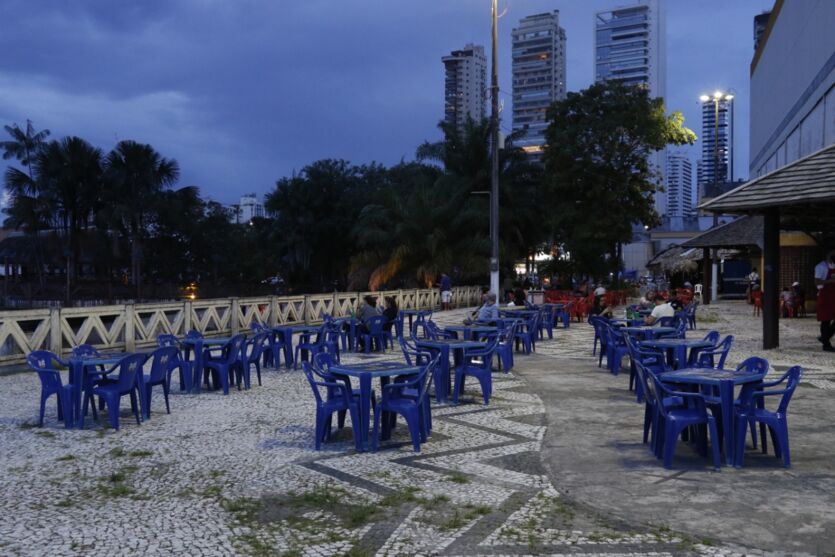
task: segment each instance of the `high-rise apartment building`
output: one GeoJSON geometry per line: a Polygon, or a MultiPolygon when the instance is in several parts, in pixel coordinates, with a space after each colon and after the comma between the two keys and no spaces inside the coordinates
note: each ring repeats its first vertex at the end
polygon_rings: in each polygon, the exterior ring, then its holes
{"type": "Polygon", "coordinates": [[[259,202],[255,193],[241,195],[240,203],[231,206],[230,219],[233,223],[244,224],[250,223],[253,218],[260,217],[265,217],[265,210],[264,205],[259,202]]]}
{"type": "Polygon", "coordinates": [[[479,123],[486,115],[485,103],[486,93],[487,63],[483,46],[468,44],[461,50],[452,51],[449,55],[442,57],[442,61],[445,67],[445,108],[444,118],[447,123],[455,125],[460,131],[468,117],[479,123]]]}
{"type": "Polygon", "coordinates": [[[565,99],[566,93],[566,32],[559,24],[559,10],[551,12],[532,15],[521,19],[517,28],[512,30],[513,122],[513,132],[523,130],[527,133],[514,143],[535,156],[541,155],[545,141],[545,131],[548,125],[546,118],[547,109],[553,101],[565,99]]]}
{"type": "Polygon", "coordinates": [[[687,217],[691,215],[693,210],[692,199],[692,165],[688,156],[682,153],[668,153],[665,176],[667,199],[667,217],[687,217]]]}
{"type": "Polygon", "coordinates": [[[753,29],[754,45],[754,51],[758,49],[760,42],[768,26],[771,15],[771,11],[766,11],[754,17],[753,29]]]}
{"type": "Polygon", "coordinates": [[[710,191],[710,184],[722,184],[733,179],[733,145],[734,141],[733,124],[733,98],[729,95],[707,95],[702,98],[702,133],[700,138],[702,147],[701,162],[698,173],[699,191],[710,191]]]}
{"type": "MultiPolygon", "coordinates": [[[[635,4],[598,12],[595,19],[595,81],[615,80],[630,85],[648,86],[651,97],[666,97],[666,25],[661,3],[657,0],[641,0],[635,4]]],[[[666,151],[662,150],[653,155],[650,162],[660,171],[666,170],[666,151]]],[[[667,213],[666,192],[657,192],[655,199],[655,209],[662,215],[667,213]]]]}

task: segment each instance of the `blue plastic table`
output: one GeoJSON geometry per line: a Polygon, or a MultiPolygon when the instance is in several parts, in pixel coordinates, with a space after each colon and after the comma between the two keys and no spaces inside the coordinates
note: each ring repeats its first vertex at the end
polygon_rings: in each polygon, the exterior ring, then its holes
{"type": "MultiPolygon", "coordinates": [[[[73,410],[73,415],[72,419],[65,419],[65,428],[74,427],[79,428],[83,428],[82,393],[84,389],[89,387],[86,372],[87,368],[102,366],[113,366],[126,356],[129,353],[110,353],[97,356],[87,356],[79,357],[71,356],[69,359],[69,379],[72,386],[73,410]]],[[[97,375],[100,373],[96,372],[89,375],[97,375]]]]}
{"type": "Polygon", "coordinates": [[[372,378],[377,377],[381,378],[381,383],[385,384],[389,377],[395,376],[415,374],[422,368],[393,362],[381,362],[370,362],[361,364],[345,365],[332,365],[327,369],[331,374],[358,378],[360,387],[360,404],[359,413],[361,422],[360,427],[362,438],[357,446],[365,450],[369,446],[370,426],[371,392],[371,384],[372,378]]]}
{"type": "Polygon", "coordinates": [[[435,374],[434,379],[436,399],[439,403],[447,401],[450,387],[450,367],[449,362],[450,351],[452,350],[455,364],[457,365],[463,358],[463,353],[466,348],[473,348],[484,347],[485,343],[477,341],[452,339],[440,339],[436,340],[428,339],[414,339],[418,348],[423,348],[433,353],[437,352],[440,353],[440,365],[435,368],[435,374]]]}
{"type": "Polygon", "coordinates": [[[766,374],[755,374],[730,370],[721,370],[701,368],[686,368],[661,374],[657,376],[663,383],[695,385],[701,387],[717,387],[719,391],[726,464],[730,465],[734,464],[734,449],[735,445],[733,424],[734,418],[734,386],[748,383],[761,382],[766,374]]]}
{"type": "Polygon", "coordinates": [[[650,340],[654,339],[656,335],[673,333],[677,330],[673,327],[653,326],[641,326],[637,327],[624,327],[620,329],[631,336],[636,336],[650,340]]]}
{"type": "Polygon", "coordinates": [[[444,328],[444,332],[451,332],[456,334],[462,333],[464,340],[472,340],[473,334],[477,335],[480,333],[494,333],[498,330],[496,326],[482,325],[459,325],[455,326],[448,326],[444,328]]]}
{"type": "Polygon", "coordinates": [[[399,316],[404,318],[408,316],[409,327],[409,331],[411,331],[413,323],[413,319],[420,321],[425,320],[426,317],[431,317],[432,313],[432,310],[406,309],[401,309],[399,312],[399,316]]]}
{"type": "Polygon", "coordinates": [[[318,332],[321,327],[304,325],[284,325],[273,327],[271,330],[276,333],[283,345],[285,358],[285,367],[292,367],[294,360],[294,356],[293,335],[297,333],[306,334],[312,334],[318,332]]]}
{"type": "Polygon", "coordinates": [[[203,357],[203,349],[210,346],[221,347],[225,346],[232,339],[229,337],[217,337],[215,338],[185,338],[180,341],[183,345],[190,347],[194,350],[195,356],[192,363],[191,384],[186,386],[188,392],[199,393],[201,389],[202,381],[202,375],[204,370],[203,357]]]}
{"type": "Polygon", "coordinates": [[[679,369],[686,367],[687,363],[687,350],[695,348],[706,348],[715,346],[712,342],[701,339],[689,339],[665,338],[663,339],[647,340],[639,342],[641,345],[661,349],[673,354],[674,368],[679,369]]]}

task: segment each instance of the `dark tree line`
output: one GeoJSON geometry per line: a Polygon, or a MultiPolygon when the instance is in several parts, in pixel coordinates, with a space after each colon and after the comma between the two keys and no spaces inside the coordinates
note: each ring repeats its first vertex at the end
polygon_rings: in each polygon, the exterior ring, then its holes
{"type": "MultiPolygon", "coordinates": [[[[48,130],[36,131],[32,124],[5,126],[10,139],[0,143],[4,157],[20,164],[7,170],[4,181],[10,199],[5,226],[20,229],[33,242],[28,277],[40,283],[57,274],[75,284],[86,281],[129,282],[135,296],[142,297],[143,285],[197,281],[204,285],[258,285],[273,275],[307,290],[402,288],[432,285],[443,271],[450,273],[460,282],[486,282],[489,253],[489,196],[478,194],[490,189],[489,124],[470,121],[460,130],[441,122],[444,140],[419,146],[415,160],[388,167],[379,164],[355,165],[343,160],[319,160],[280,180],[266,196],[267,217],[236,225],[223,205],[201,198],[196,186],[178,187],[179,166],[149,145],[123,140],[107,153],[75,136],[52,141],[48,130]],[[44,236],[57,240],[61,248],[58,259],[44,236]]],[[[692,142],[696,137],[683,126],[680,114],[666,115],[660,99],[650,99],[645,90],[613,84],[597,84],[552,106],[544,164],[533,163],[509,136],[500,152],[500,257],[506,277],[514,264],[540,250],[564,255],[558,264],[573,273],[596,273],[617,267],[619,245],[629,241],[633,223],[656,224],[652,203],[658,175],[647,163],[648,154],[667,145],[692,142]]]]}

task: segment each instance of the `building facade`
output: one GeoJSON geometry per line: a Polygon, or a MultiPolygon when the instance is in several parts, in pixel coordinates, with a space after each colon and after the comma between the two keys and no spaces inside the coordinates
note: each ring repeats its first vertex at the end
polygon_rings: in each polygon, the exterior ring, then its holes
{"type": "Polygon", "coordinates": [[[777,0],[752,61],[750,85],[750,178],[759,177],[835,143],[835,34],[832,29],[835,21],[835,1],[807,2],[777,0]]]}
{"type": "MultiPolygon", "coordinates": [[[[615,80],[627,84],[648,87],[651,96],[664,98],[666,94],[666,23],[662,5],[659,0],[642,0],[634,4],[596,13],[595,21],[595,81],[615,80]]],[[[658,192],[655,199],[655,209],[662,215],[667,214],[667,195],[663,192],[658,192]]],[[[655,154],[650,162],[663,173],[666,169],[666,149],[655,154]]]]}
{"type": "Polygon", "coordinates": [[[444,119],[448,124],[456,126],[460,131],[469,117],[478,123],[486,117],[486,110],[485,106],[487,89],[487,62],[483,46],[468,44],[462,49],[453,51],[442,59],[445,69],[445,92],[444,119]]]}
{"type": "Polygon", "coordinates": [[[551,103],[566,98],[566,32],[559,24],[559,10],[554,12],[531,15],[520,20],[519,26],[512,31],[513,131],[525,130],[525,135],[514,143],[534,156],[539,156],[542,152],[545,141],[545,131],[547,127],[546,112],[551,103]]]}
{"type": "Polygon", "coordinates": [[[690,217],[693,211],[692,165],[688,156],[682,153],[668,153],[665,177],[667,193],[667,217],[690,217]]]}
{"type": "Polygon", "coordinates": [[[253,218],[266,216],[264,205],[259,202],[255,193],[241,195],[240,203],[236,205],[232,205],[230,215],[232,222],[239,224],[248,224],[253,218]]]}
{"type": "Polygon", "coordinates": [[[729,95],[716,99],[707,95],[707,100],[701,100],[702,117],[701,150],[701,160],[698,170],[698,183],[700,187],[707,184],[717,184],[733,180],[733,151],[734,139],[733,116],[734,99],[729,95]]]}

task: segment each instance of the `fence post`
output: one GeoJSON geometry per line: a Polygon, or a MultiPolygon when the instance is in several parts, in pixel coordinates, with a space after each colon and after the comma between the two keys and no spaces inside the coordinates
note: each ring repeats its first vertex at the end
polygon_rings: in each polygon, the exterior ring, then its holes
{"type": "Polygon", "coordinates": [[[302,314],[303,321],[305,325],[309,325],[309,311],[310,295],[304,295],[304,299],[303,303],[302,314]]]}
{"type": "Polygon", "coordinates": [[[335,289],[333,295],[332,318],[341,317],[343,316],[339,313],[338,315],[339,303],[338,292],[335,289]]]}
{"type": "Polygon", "coordinates": [[[62,334],[61,330],[60,307],[52,307],[50,310],[50,326],[49,343],[50,351],[60,356],[62,351],[62,334]]]}
{"type": "Polygon", "coordinates": [[[270,327],[274,327],[278,324],[277,320],[278,306],[277,296],[270,296],[270,300],[269,325],[270,327]]]}
{"type": "Polygon", "coordinates": [[[239,297],[230,297],[230,317],[229,326],[231,331],[231,335],[236,335],[238,332],[240,327],[239,318],[239,297]]]}
{"type": "Polygon", "coordinates": [[[135,335],[135,307],[133,303],[125,304],[125,327],[124,331],[125,341],[125,350],[128,352],[132,352],[136,350],[135,335]]]}
{"type": "Polygon", "coordinates": [[[184,334],[193,329],[192,318],[192,302],[188,300],[183,302],[183,310],[184,314],[183,319],[183,334],[184,334]]]}

